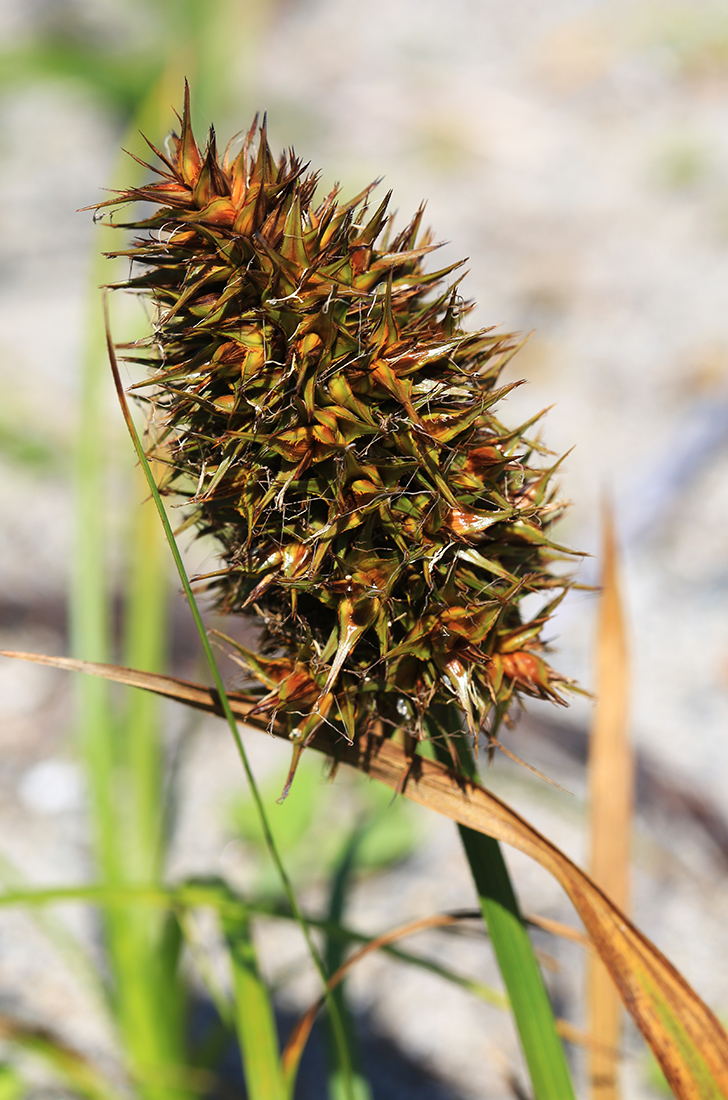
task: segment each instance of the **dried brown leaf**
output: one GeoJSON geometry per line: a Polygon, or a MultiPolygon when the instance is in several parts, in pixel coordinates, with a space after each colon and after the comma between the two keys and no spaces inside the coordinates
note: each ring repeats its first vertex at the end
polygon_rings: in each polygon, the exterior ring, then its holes
{"type": "MultiPolygon", "coordinates": [[[[628,724],[629,692],[629,658],[625,622],[618,576],[618,556],[612,510],[606,504],[603,513],[603,549],[602,590],[597,632],[596,704],[590,740],[588,767],[590,798],[591,851],[589,864],[591,877],[625,912],[628,907],[631,829],[634,799],[635,765],[628,724]]],[[[621,1005],[607,970],[599,958],[593,955],[588,964],[588,1028],[601,1045],[590,1052],[588,1073],[592,1100],[619,1100],[618,1063],[610,1052],[619,1048],[622,1014],[621,1005]]]]}

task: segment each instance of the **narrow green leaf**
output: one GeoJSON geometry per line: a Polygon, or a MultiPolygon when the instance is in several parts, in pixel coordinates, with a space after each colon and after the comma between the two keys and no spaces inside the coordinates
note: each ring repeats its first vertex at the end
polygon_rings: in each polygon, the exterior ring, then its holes
{"type": "Polygon", "coordinates": [[[237,916],[222,914],[221,921],[229,950],[233,976],[234,1016],[243,1062],[248,1100],[286,1100],[287,1092],[281,1067],[275,1018],[270,994],[260,974],[247,913],[239,912],[237,916]]]}
{"type": "MultiPolygon", "coordinates": [[[[164,842],[163,751],[161,740],[159,700],[141,698],[140,693],[131,692],[126,699],[123,736],[129,781],[129,828],[125,837],[125,869],[132,881],[154,881],[161,873],[164,842]]],[[[164,671],[169,633],[168,608],[169,587],[166,574],[166,550],[154,508],[146,501],[135,511],[127,556],[129,564],[125,627],[125,660],[129,665],[155,672],[164,671]]],[[[138,474],[133,483],[140,499],[146,493],[146,485],[138,474]]]]}
{"type": "MultiPolygon", "coordinates": [[[[350,1096],[358,1100],[371,1100],[372,1095],[368,1083],[358,1067],[357,1048],[354,1025],[345,995],[345,985],[342,981],[332,992],[331,998],[336,1004],[346,1038],[346,1060],[342,1059],[329,1015],[327,1019],[328,1028],[329,1072],[328,1084],[329,1100],[347,1100],[350,1096]]],[[[357,827],[351,834],[332,877],[327,917],[327,922],[339,926],[343,918],[348,894],[365,830],[357,827]]],[[[334,974],[344,962],[343,942],[338,938],[326,936],[324,954],[327,972],[334,974]]]]}
{"type": "MultiPolygon", "coordinates": [[[[125,710],[113,709],[108,687],[81,685],[78,737],[90,792],[98,876],[105,883],[116,886],[128,881],[153,883],[160,874],[162,855],[163,783],[158,701],[129,694],[125,710]]],[[[111,1004],[130,1072],[145,1100],[189,1100],[196,1094],[185,1078],[185,999],[173,943],[178,932],[174,918],[129,906],[105,911],[103,925],[109,961],[111,1004]]],[[[111,650],[107,552],[109,441],[111,430],[105,407],[106,372],[104,324],[98,310],[98,285],[108,275],[105,258],[99,254],[92,269],[93,305],[89,307],[77,447],[77,540],[72,605],[72,643],[75,651],[86,657],[108,657],[111,650]]],[[[129,540],[124,658],[147,670],[162,671],[167,629],[166,614],[167,592],[155,510],[142,506],[133,515],[129,540]]],[[[166,100],[164,76],[137,105],[127,144],[131,144],[138,129],[152,123],[166,100]]],[[[126,155],[112,173],[115,187],[128,182],[131,174],[140,171],[126,155]]],[[[144,480],[135,474],[138,500],[147,495],[144,480]]]]}
{"type": "MultiPolygon", "coordinates": [[[[483,915],[509,998],[536,1100],[576,1100],[562,1042],[557,1032],[556,1021],[529,935],[521,914],[499,843],[493,838],[459,824],[459,831],[476,887],[483,915]]],[[[445,720],[448,724],[449,735],[457,750],[461,770],[471,779],[477,779],[477,770],[470,745],[461,731],[459,715],[451,709],[445,720]]],[[[440,762],[451,765],[449,750],[440,738],[433,738],[432,743],[440,762]]]]}

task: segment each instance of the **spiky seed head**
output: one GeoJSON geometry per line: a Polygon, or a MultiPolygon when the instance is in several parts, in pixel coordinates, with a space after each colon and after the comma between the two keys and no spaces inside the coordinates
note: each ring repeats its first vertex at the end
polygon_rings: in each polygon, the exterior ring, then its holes
{"type": "Polygon", "coordinates": [[[526,437],[534,421],[512,430],[500,424],[495,407],[513,386],[498,387],[499,373],[518,346],[514,337],[489,330],[466,332],[458,279],[445,281],[460,265],[426,272],[423,261],[436,246],[421,228],[423,209],[397,234],[387,211],[389,195],[374,207],[370,187],[343,203],[336,188],[319,202],[315,196],[317,179],[292,152],[273,160],[264,125],[254,122],[238,153],[218,156],[213,129],[202,152],[192,134],[187,90],[183,114],[167,155],[157,150],[157,181],[125,191],[100,206],[153,203],[152,216],[125,225],[141,232],[128,252],[136,267],[123,287],[150,295],[158,310],[153,333],[139,355],[150,367],[156,420],[164,425],[149,449],[169,466],[164,491],[183,495],[199,533],[215,537],[224,565],[212,582],[221,609],[254,616],[261,627],[257,652],[238,650],[257,686],[257,710],[285,723],[293,740],[305,745],[324,721],[352,740],[376,721],[385,735],[403,728],[420,736],[435,706],[458,705],[472,731],[497,725],[516,696],[555,698],[563,681],[543,659],[542,631],[567,584],[550,566],[567,552],[551,543],[549,530],[562,511],[539,445],[526,437]],[[546,604],[534,618],[523,618],[523,598],[532,593],[546,594],[546,604]]]}

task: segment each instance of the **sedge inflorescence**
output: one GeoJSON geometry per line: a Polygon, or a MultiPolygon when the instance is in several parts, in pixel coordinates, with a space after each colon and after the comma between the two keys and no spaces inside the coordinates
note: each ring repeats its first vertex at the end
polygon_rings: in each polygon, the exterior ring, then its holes
{"type": "Polygon", "coordinates": [[[562,512],[539,444],[527,439],[532,423],[510,430],[498,421],[495,407],[513,386],[497,386],[500,372],[518,346],[514,336],[461,328],[468,306],[446,279],[460,265],[427,272],[424,258],[436,247],[421,229],[422,209],[396,234],[384,200],[375,207],[368,188],[349,202],[339,201],[338,189],[317,201],[317,177],[291,152],[274,161],[263,126],[254,123],[237,154],[217,154],[214,130],[201,152],[191,131],[188,93],[178,135],[172,134],[168,155],[155,149],[157,181],[130,189],[99,205],[154,204],[152,216],[125,225],[141,232],[127,254],[135,263],[124,287],[149,295],[158,309],[153,334],[135,355],[150,367],[155,420],[163,425],[149,451],[168,465],[163,491],[183,495],[199,533],[215,537],[223,563],[210,582],[222,610],[254,616],[261,628],[255,653],[238,647],[257,692],[256,711],[284,724],[294,741],[305,745],[324,721],[352,741],[375,723],[385,736],[401,728],[422,737],[430,713],[443,704],[460,708],[472,733],[494,729],[520,694],[556,698],[564,681],[544,661],[542,631],[567,584],[551,567],[564,552],[550,541],[550,527],[562,512]],[[524,596],[544,593],[545,604],[532,619],[523,614],[524,596]]]}

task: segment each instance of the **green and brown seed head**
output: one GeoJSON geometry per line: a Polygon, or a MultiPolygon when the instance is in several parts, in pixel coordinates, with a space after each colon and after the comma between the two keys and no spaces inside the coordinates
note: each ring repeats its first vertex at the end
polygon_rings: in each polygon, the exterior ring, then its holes
{"type": "Polygon", "coordinates": [[[150,448],[170,466],[164,490],[185,496],[199,532],[216,538],[225,567],[213,582],[221,609],[255,616],[261,627],[258,653],[241,651],[259,693],[258,709],[286,723],[293,738],[304,744],[324,720],[350,739],[377,721],[385,733],[403,728],[420,735],[435,706],[454,703],[464,712],[471,732],[500,721],[514,698],[524,694],[558,699],[559,678],[542,658],[541,632],[566,584],[549,569],[562,552],[548,536],[562,509],[526,426],[507,430],[496,417],[495,406],[511,387],[498,388],[499,373],[518,345],[513,337],[484,330],[468,333],[460,325],[469,308],[445,280],[459,265],[428,273],[422,261],[436,247],[421,229],[422,210],[396,236],[387,209],[389,195],[373,210],[370,187],[349,202],[339,202],[337,190],[316,202],[316,178],[292,153],[273,160],[264,127],[253,125],[237,155],[218,156],[213,130],[203,153],[192,135],[187,94],[179,136],[173,135],[169,157],[156,150],[158,181],[130,190],[102,205],[148,202],[159,208],[147,219],[125,225],[142,231],[129,253],[137,270],[122,286],[151,295],[158,317],[142,359],[152,367],[153,402],[165,428],[150,448]],[[524,621],[521,600],[533,592],[554,596],[534,619],[524,621]]]}

